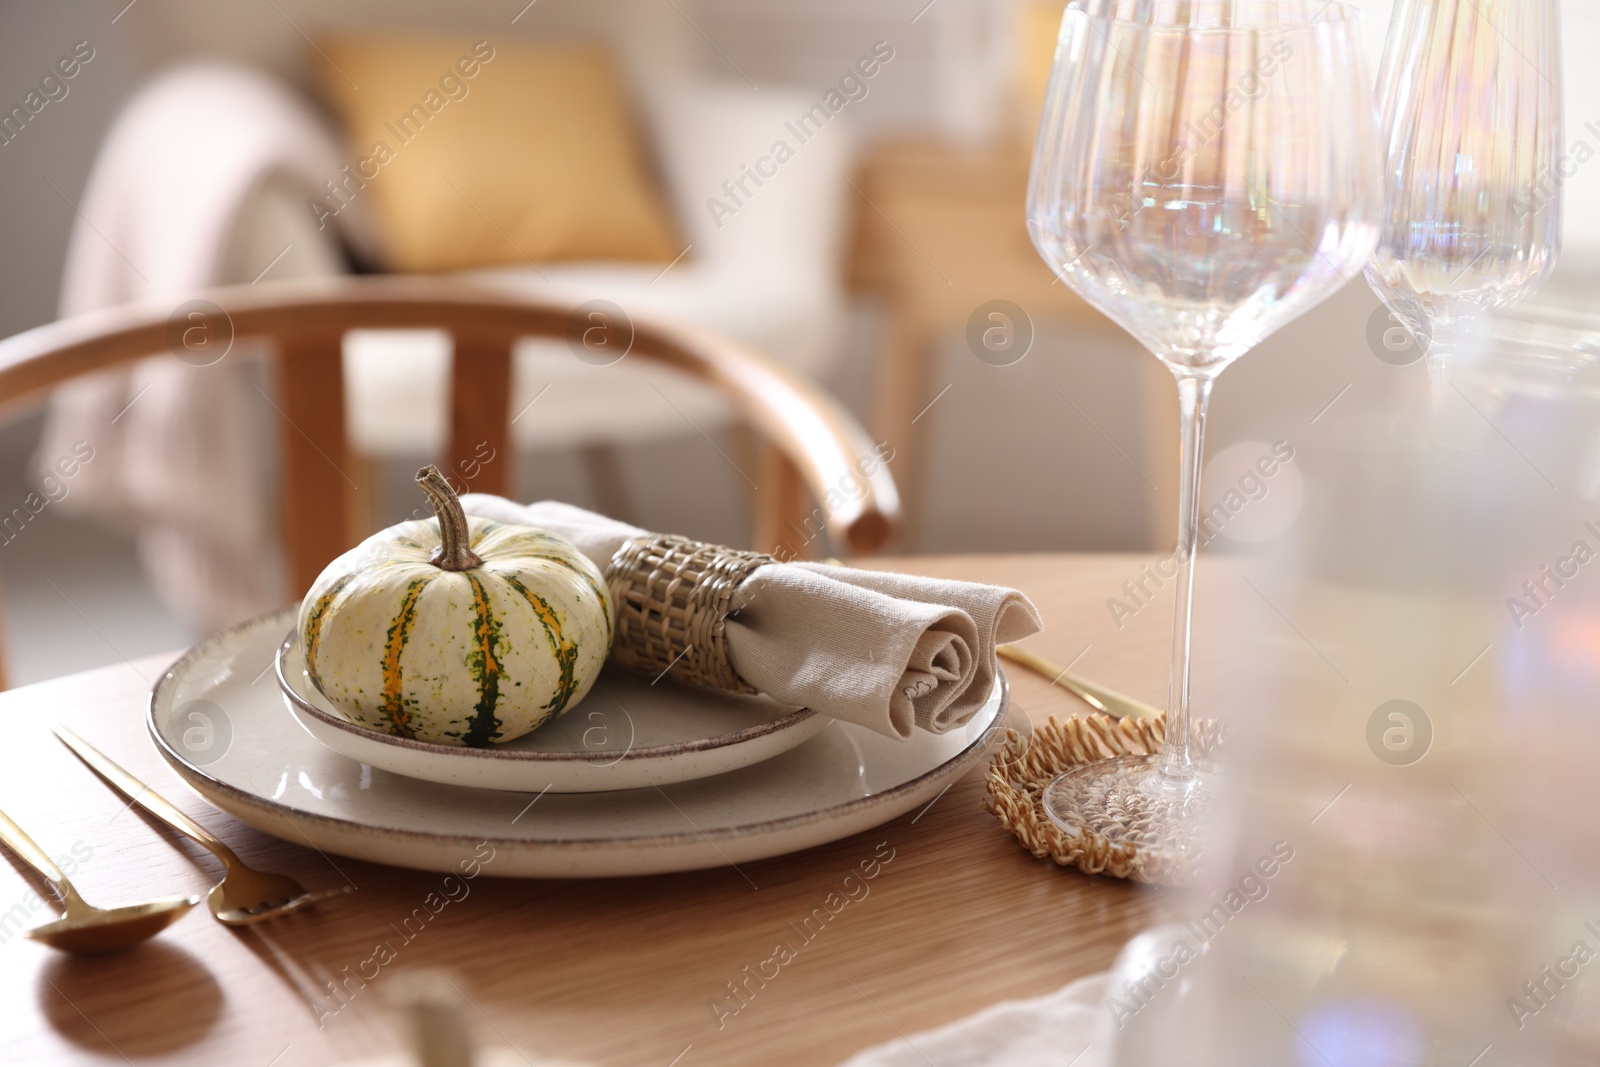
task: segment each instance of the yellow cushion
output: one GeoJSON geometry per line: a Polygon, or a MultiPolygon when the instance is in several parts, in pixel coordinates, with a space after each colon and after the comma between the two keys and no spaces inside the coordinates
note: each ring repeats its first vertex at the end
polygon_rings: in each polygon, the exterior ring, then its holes
{"type": "Polygon", "coordinates": [[[348,130],[351,160],[315,211],[321,218],[357,198],[369,198],[382,226],[391,270],[429,272],[574,259],[670,261],[683,247],[649,171],[621,84],[607,53],[600,46],[534,46],[424,38],[329,39],[318,44],[329,62],[318,62],[324,92],[348,130]]]}

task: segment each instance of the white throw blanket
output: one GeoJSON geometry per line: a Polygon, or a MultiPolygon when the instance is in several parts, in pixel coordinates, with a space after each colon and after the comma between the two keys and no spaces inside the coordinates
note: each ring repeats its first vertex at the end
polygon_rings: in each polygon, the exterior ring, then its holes
{"type": "MultiPolygon", "coordinates": [[[[273,80],[244,68],[206,62],[174,69],[149,83],[126,105],[100,152],[83,197],[67,256],[60,313],[67,316],[132,301],[170,301],[174,310],[196,289],[225,284],[342,272],[331,242],[241,236],[263,204],[304,205],[345,164],[340,139],[309,106],[273,80]]],[[[35,466],[47,471],[80,440],[96,449],[62,506],[134,528],[145,564],[162,596],[192,619],[214,630],[275,607],[282,598],[272,568],[262,564],[276,555],[255,427],[271,410],[257,393],[238,346],[216,365],[196,366],[164,353],[125,371],[102,374],[62,387],[54,396],[35,466]]],[[[361,204],[337,217],[346,244],[369,256],[373,245],[361,204]]]]}

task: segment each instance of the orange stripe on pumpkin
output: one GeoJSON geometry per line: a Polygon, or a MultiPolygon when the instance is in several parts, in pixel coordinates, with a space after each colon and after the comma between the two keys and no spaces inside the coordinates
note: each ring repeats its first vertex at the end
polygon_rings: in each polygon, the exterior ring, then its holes
{"type": "Polygon", "coordinates": [[[352,573],[341,576],[329,590],[318,598],[308,616],[303,637],[306,646],[305,655],[308,673],[316,686],[321,689],[321,681],[317,666],[317,656],[319,652],[324,623],[329,609],[334,601],[355,578],[356,574],[352,573]]]}
{"type": "Polygon", "coordinates": [[[559,671],[557,690],[546,707],[555,716],[563,712],[577,691],[576,662],[579,651],[575,643],[564,637],[559,616],[544,598],[527,587],[516,576],[501,574],[502,580],[526,600],[543,626],[559,671]]]}
{"type": "Polygon", "coordinates": [[[411,725],[411,711],[406,707],[403,690],[402,655],[409,636],[409,630],[415,620],[417,603],[423,589],[431,579],[431,575],[414,579],[408,584],[399,614],[387,632],[382,669],[384,703],[381,712],[388,720],[392,733],[402,737],[415,738],[415,732],[411,725]]]}

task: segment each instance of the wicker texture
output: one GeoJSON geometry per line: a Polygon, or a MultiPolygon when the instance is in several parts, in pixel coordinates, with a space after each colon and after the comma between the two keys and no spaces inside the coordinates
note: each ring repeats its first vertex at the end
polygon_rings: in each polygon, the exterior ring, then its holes
{"type": "MultiPolygon", "coordinates": [[[[1042,806],[1042,794],[1053,779],[1074,766],[1126,756],[1142,756],[1160,752],[1163,743],[1165,718],[1131,720],[1097,714],[1085,717],[1073,716],[1063,723],[1053,717],[1026,737],[1010,729],[1005,744],[992,759],[986,780],[986,808],[1036,857],[1091,873],[1159,885],[1184,884],[1200,873],[1193,857],[1174,863],[1160,849],[1142,850],[1128,845],[1115,845],[1091,831],[1072,838],[1049,819],[1042,806]]],[[[1192,725],[1193,752],[1198,760],[1214,760],[1221,748],[1221,727],[1213,720],[1201,720],[1192,725]]]]}
{"type": "Polygon", "coordinates": [[[726,548],[668,534],[627,541],[614,555],[605,573],[616,614],[612,656],[622,666],[653,677],[667,673],[680,682],[741,694],[757,693],[729,664],[725,629],[733,592],[754,570],[776,560],[769,555],[726,548]]]}

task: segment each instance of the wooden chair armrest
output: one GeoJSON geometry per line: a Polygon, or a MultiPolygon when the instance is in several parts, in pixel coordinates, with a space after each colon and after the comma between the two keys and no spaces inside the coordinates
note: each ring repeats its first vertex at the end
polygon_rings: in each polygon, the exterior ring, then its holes
{"type": "MultiPolygon", "coordinates": [[[[468,351],[495,350],[525,336],[566,338],[574,311],[570,306],[523,300],[456,281],[398,276],[367,276],[224,288],[194,294],[178,304],[145,302],[117,307],[52,323],[0,341],[0,409],[33,399],[71,378],[163,352],[182,352],[185,329],[209,330],[210,344],[221,345],[249,337],[336,337],[354,328],[437,328],[474,339],[468,351]],[[200,308],[198,320],[179,315],[179,309],[200,308]]],[[[669,365],[705,383],[728,399],[746,420],[789,461],[820,506],[812,512],[842,549],[860,554],[881,549],[895,537],[901,523],[900,498],[886,465],[893,452],[882,455],[859,422],[830,395],[771,359],[736,344],[681,325],[637,319],[630,354],[669,365]]]]}

